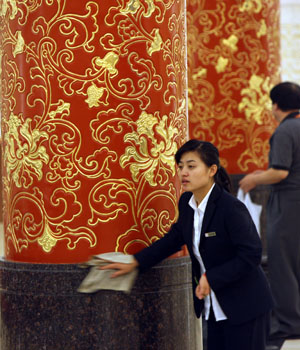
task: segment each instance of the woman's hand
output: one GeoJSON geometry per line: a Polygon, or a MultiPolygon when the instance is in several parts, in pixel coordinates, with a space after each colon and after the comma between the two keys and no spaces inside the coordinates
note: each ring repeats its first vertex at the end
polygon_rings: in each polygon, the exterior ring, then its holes
{"type": "Polygon", "coordinates": [[[134,261],[131,263],[112,263],[100,268],[102,270],[117,270],[111,276],[111,278],[113,278],[130,273],[132,271],[138,266],[138,262],[135,258],[134,261]]]}
{"type": "Polygon", "coordinates": [[[201,277],[198,285],[195,290],[196,297],[200,299],[201,300],[205,298],[206,296],[210,294],[211,289],[209,284],[205,272],[201,277]]]}

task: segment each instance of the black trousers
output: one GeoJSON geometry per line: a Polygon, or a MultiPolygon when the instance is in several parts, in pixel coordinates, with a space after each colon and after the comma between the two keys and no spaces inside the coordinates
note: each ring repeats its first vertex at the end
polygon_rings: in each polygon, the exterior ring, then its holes
{"type": "Polygon", "coordinates": [[[231,325],[228,320],[220,321],[216,322],[213,312],[210,312],[210,317],[207,323],[207,350],[265,350],[266,344],[266,339],[269,332],[270,322],[270,314],[265,314],[251,321],[238,325],[231,325]]]}

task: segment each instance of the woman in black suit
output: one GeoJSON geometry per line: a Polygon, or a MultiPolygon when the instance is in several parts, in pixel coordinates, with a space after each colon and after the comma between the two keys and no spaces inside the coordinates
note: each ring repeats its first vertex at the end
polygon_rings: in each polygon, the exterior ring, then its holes
{"type": "Polygon", "coordinates": [[[270,312],[273,303],[268,284],[264,274],[260,266],[262,250],[260,239],[249,213],[244,204],[229,193],[230,181],[225,169],[219,165],[219,154],[217,148],[209,142],[194,140],[189,140],[176,152],[175,159],[179,169],[180,178],[184,192],[179,201],[179,216],[177,221],[163,238],[134,255],[135,261],[131,264],[109,264],[104,268],[117,270],[111,276],[115,277],[128,272],[137,267],[142,271],[147,269],[179,250],[186,243],[192,262],[192,279],[194,291],[194,308],[198,318],[202,313],[208,322],[208,350],[264,350],[270,312]]]}

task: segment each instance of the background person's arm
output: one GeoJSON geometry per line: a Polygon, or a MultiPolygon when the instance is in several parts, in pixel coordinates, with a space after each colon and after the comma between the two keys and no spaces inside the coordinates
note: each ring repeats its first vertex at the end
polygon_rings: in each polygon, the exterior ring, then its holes
{"type": "Polygon", "coordinates": [[[254,172],[247,175],[239,182],[239,184],[244,193],[247,193],[258,185],[265,185],[274,184],[279,182],[283,180],[288,176],[289,172],[286,170],[270,168],[266,170],[254,172]]]}

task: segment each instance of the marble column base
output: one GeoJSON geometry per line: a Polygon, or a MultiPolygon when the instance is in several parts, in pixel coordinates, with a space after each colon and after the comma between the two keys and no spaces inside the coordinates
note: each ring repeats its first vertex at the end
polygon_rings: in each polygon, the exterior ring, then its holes
{"type": "Polygon", "coordinates": [[[121,292],[107,291],[102,291],[92,294],[82,294],[77,292],[78,287],[88,271],[80,268],[76,265],[56,265],[17,263],[0,260],[1,324],[1,350],[196,350],[196,321],[193,308],[191,285],[190,261],[188,257],[165,260],[144,274],[140,274],[130,295],[121,292]]]}

